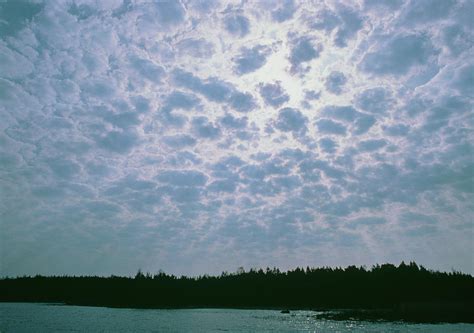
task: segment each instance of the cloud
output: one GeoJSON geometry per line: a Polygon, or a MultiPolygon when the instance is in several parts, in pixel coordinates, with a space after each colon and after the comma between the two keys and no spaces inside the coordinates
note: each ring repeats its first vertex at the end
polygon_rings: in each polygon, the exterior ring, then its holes
{"type": "Polygon", "coordinates": [[[292,47],[290,55],[289,60],[292,65],[292,71],[297,70],[301,64],[308,62],[319,57],[323,47],[319,44],[315,44],[311,38],[307,37],[300,37],[292,41],[292,47]]]}
{"type": "Polygon", "coordinates": [[[20,1],[22,2],[2,2],[0,5],[1,18],[0,29],[0,35],[1,37],[14,35],[27,25],[35,16],[43,10],[44,5],[40,3],[32,3],[26,2],[20,1]]]}
{"type": "Polygon", "coordinates": [[[356,98],[356,105],[361,109],[368,112],[376,114],[380,114],[385,113],[389,111],[392,105],[392,100],[390,92],[383,88],[377,87],[379,88],[374,88],[368,89],[359,94],[356,98]]]}
{"type": "Polygon", "coordinates": [[[224,126],[228,128],[235,129],[243,129],[247,127],[247,119],[246,117],[240,118],[236,118],[230,114],[226,115],[220,119],[220,123],[224,126]]]}
{"type": "Polygon", "coordinates": [[[419,1],[412,1],[405,7],[400,16],[400,23],[404,26],[412,26],[428,22],[432,22],[446,17],[449,15],[451,10],[454,6],[456,2],[452,0],[433,0],[429,1],[425,0],[419,1]]]}
{"type": "Polygon", "coordinates": [[[284,132],[291,132],[295,134],[304,134],[307,129],[306,125],[307,119],[299,110],[291,108],[284,108],[279,111],[277,120],[274,125],[276,128],[284,132]]]}
{"type": "Polygon", "coordinates": [[[463,96],[474,96],[473,90],[474,86],[474,64],[466,64],[460,68],[457,72],[452,84],[455,89],[463,96]]]}
{"type": "Polygon", "coordinates": [[[183,134],[181,135],[167,136],[163,137],[163,142],[167,145],[173,148],[183,148],[188,146],[192,146],[196,144],[196,140],[191,136],[189,135],[183,134]]]}
{"type": "Polygon", "coordinates": [[[315,122],[319,132],[327,134],[344,135],[346,134],[346,127],[342,124],[338,122],[333,121],[329,119],[321,119],[315,122]]]}
{"type": "Polygon", "coordinates": [[[249,33],[250,27],[250,22],[248,18],[242,15],[234,14],[230,14],[225,17],[224,21],[225,29],[231,34],[239,37],[243,37],[247,35],[249,33]]]}
{"type": "Polygon", "coordinates": [[[354,3],[272,1],[223,4],[218,1],[175,1],[100,1],[46,2],[0,1],[0,189],[0,225],[7,254],[1,271],[8,275],[39,274],[133,274],[138,267],[152,272],[160,268],[175,274],[212,274],[238,267],[278,266],[282,269],[310,265],[369,265],[409,258],[435,269],[457,269],[473,272],[470,254],[474,187],[472,130],[473,122],[472,1],[440,1],[364,0],[354,3]]]}
{"type": "Polygon", "coordinates": [[[205,80],[202,80],[191,73],[178,69],[173,72],[173,81],[179,86],[189,89],[194,92],[202,94],[207,100],[219,103],[230,102],[233,108],[240,112],[247,112],[254,108],[255,103],[251,94],[240,92],[231,84],[214,77],[209,78],[205,80]]]}
{"type": "MultiPolygon", "coordinates": [[[[340,127],[341,123],[337,123],[341,121],[349,125],[353,128],[353,135],[360,135],[365,133],[374,125],[376,121],[374,117],[360,112],[356,110],[353,106],[339,106],[329,105],[324,107],[321,111],[321,115],[337,121],[339,121],[335,122],[331,120],[327,121],[323,121],[322,126],[336,127],[340,127]]],[[[339,131],[341,135],[342,134],[340,129],[339,131]]]]}
{"type": "Polygon", "coordinates": [[[278,4],[277,8],[272,11],[271,14],[273,19],[278,22],[283,22],[288,20],[292,18],[296,10],[296,6],[295,5],[294,0],[284,0],[278,4]]]}
{"type": "Polygon", "coordinates": [[[337,144],[337,143],[329,138],[324,138],[319,140],[319,145],[324,152],[329,153],[334,153],[336,150],[338,145],[337,144]]]}
{"type": "Polygon", "coordinates": [[[403,136],[407,135],[410,129],[409,126],[402,124],[397,124],[395,125],[384,127],[384,131],[387,135],[392,136],[403,136]]]}
{"type": "Polygon", "coordinates": [[[209,178],[201,172],[192,170],[166,170],[159,173],[155,178],[162,183],[163,183],[179,187],[195,187],[204,186],[209,178]]]}
{"type": "Polygon", "coordinates": [[[213,43],[203,38],[193,39],[195,38],[187,38],[180,41],[177,45],[180,54],[184,54],[189,55],[196,58],[210,58],[215,52],[215,48],[213,43]]]}
{"type": "Polygon", "coordinates": [[[24,78],[30,74],[33,70],[33,64],[25,57],[16,51],[12,50],[2,43],[0,43],[0,69],[3,78],[8,79],[20,79],[24,78]]]}
{"type": "Polygon", "coordinates": [[[104,135],[97,136],[96,139],[97,145],[101,148],[114,153],[124,154],[128,153],[137,145],[139,141],[139,137],[133,132],[129,131],[114,131],[109,132],[104,135]]]}
{"type": "Polygon", "coordinates": [[[342,21],[342,25],[338,29],[334,41],[336,46],[341,47],[346,47],[349,39],[353,38],[356,34],[363,26],[363,20],[361,15],[356,11],[348,7],[342,6],[338,10],[338,15],[342,21]]]}
{"type": "Polygon", "coordinates": [[[386,140],[382,139],[372,139],[368,140],[364,140],[359,142],[359,146],[358,146],[361,151],[371,152],[382,148],[387,145],[387,144],[386,140]]]}
{"type": "Polygon", "coordinates": [[[289,96],[284,90],[281,85],[281,82],[278,81],[274,83],[262,84],[259,85],[259,91],[266,104],[267,104],[276,108],[280,106],[289,101],[289,96]]]}
{"type": "Polygon", "coordinates": [[[184,22],[185,15],[185,11],[180,1],[176,0],[169,1],[143,3],[138,6],[142,14],[138,17],[137,22],[138,26],[142,32],[148,32],[155,28],[168,30],[184,22]]]}
{"type": "Polygon", "coordinates": [[[252,95],[248,93],[236,92],[234,92],[231,96],[229,101],[232,108],[238,112],[248,112],[252,110],[256,107],[256,104],[254,99],[252,95]]]}
{"type": "Polygon", "coordinates": [[[400,8],[403,4],[404,0],[364,0],[364,4],[365,8],[371,9],[375,8],[383,12],[384,11],[388,9],[392,10],[396,10],[400,8]]]}
{"type": "Polygon", "coordinates": [[[346,47],[349,40],[354,38],[359,30],[362,29],[364,23],[363,16],[354,9],[346,6],[338,6],[336,11],[326,8],[319,11],[309,20],[309,26],[314,29],[318,30],[322,30],[328,33],[334,30],[336,30],[334,37],[334,44],[338,47],[346,47]]]}
{"type": "Polygon", "coordinates": [[[215,124],[211,123],[207,118],[202,116],[203,117],[197,117],[193,118],[192,122],[192,127],[194,132],[198,137],[203,138],[214,140],[214,139],[218,139],[221,135],[221,131],[219,127],[215,126],[215,124]]]}
{"type": "Polygon", "coordinates": [[[361,70],[374,75],[393,75],[398,76],[407,74],[410,69],[415,66],[426,66],[426,64],[432,64],[436,61],[434,59],[438,52],[427,35],[420,34],[416,34],[399,34],[392,37],[386,36],[381,42],[377,44],[375,51],[367,53],[362,60],[360,64],[361,70]]]}
{"type": "Polygon", "coordinates": [[[165,73],[164,69],[160,66],[147,59],[142,59],[137,57],[133,57],[129,60],[132,67],[140,76],[145,78],[157,84],[161,83],[161,80],[165,73]]]}
{"type": "Polygon", "coordinates": [[[327,90],[332,93],[337,95],[342,93],[343,91],[343,86],[347,83],[347,79],[343,73],[338,71],[334,71],[330,73],[330,74],[326,79],[325,85],[327,90]]]}
{"type": "Polygon", "coordinates": [[[241,49],[240,54],[236,57],[234,61],[236,65],[235,68],[235,72],[240,75],[246,74],[257,70],[265,64],[270,51],[269,48],[261,45],[257,45],[249,49],[245,47],[241,49]]]}

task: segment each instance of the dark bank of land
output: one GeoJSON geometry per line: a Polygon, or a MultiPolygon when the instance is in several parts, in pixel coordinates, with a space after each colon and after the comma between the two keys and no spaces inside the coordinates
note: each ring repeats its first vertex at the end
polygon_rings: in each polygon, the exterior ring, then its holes
{"type": "Polygon", "coordinates": [[[53,302],[77,305],[138,308],[183,308],[210,307],[233,308],[303,309],[326,310],[316,315],[320,318],[336,320],[378,320],[420,322],[463,322],[474,323],[474,277],[460,272],[447,273],[428,270],[414,263],[406,264],[402,262],[399,266],[390,264],[376,265],[369,269],[352,266],[345,268],[300,268],[282,273],[277,268],[245,271],[241,269],[235,273],[223,273],[219,276],[179,277],[161,272],[155,275],[138,272],[135,277],[59,276],[45,276],[5,278],[0,280],[0,302],[53,302]]]}

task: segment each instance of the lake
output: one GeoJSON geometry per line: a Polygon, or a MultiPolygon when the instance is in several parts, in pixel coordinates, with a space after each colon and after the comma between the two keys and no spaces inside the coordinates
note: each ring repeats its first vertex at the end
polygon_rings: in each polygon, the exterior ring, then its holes
{"type": "Polygon", "coordinates": [[[341,333],[352,332],[430,332],[461,332],[470,333],[474,332],[474,324],[423,324],[381,323],[320,320],[314,318],[315,311],[293,311],[289,314],[283,314],[276,310],[204,309],[157,310],[153,309],[121,309],[79,306],[69,306],[35,303],[0,303],[0,332],[103,332],[337,332],[341,333]]]}

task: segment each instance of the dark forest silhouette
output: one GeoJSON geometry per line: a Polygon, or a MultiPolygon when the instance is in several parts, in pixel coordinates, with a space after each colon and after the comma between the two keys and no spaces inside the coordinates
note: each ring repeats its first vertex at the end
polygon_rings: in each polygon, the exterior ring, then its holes
{"type": "Polygon", "coordinates": [[[0,280],[0,301],[15,302],[55,302],[79,305],[142,308],[230,307],[241,308],[320,309],[352,309],[351,312],[328,313],[325,317],[335,319],[359,318],[372,319],[376,318],[398,320],[430,321],[473,322],[474,277],[460,272],[441,272],[429,270],[414,263],[406,264],[402,262],[399,266],[390,264],[376,265],[369,269],[353,266],[345,268],[298,268],[285,272],[275,268],[245,270],[240,269],[235,273],[224,272],[220,276],[178,277],[161,272],[156,274],[138,272],[135,277],[61,276],[45,276],[5,278],[0,280]]]}

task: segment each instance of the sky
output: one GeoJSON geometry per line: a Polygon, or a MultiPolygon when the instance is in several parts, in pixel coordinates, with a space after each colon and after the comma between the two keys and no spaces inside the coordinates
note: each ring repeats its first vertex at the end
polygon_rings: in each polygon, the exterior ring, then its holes
{"type": "Polygon", "coordinates": [[[474,273],[474,158],[473,149],[474,51],[474,1],[466,0],[253,1],[173,0],[156,1],[114,0],[0,1],[0,276],[65,274],[132,275],[138,270],[190,275],[272,266],[285,270],[296,267],[366,265],[415,261],[431,269],[474,273]]]}

